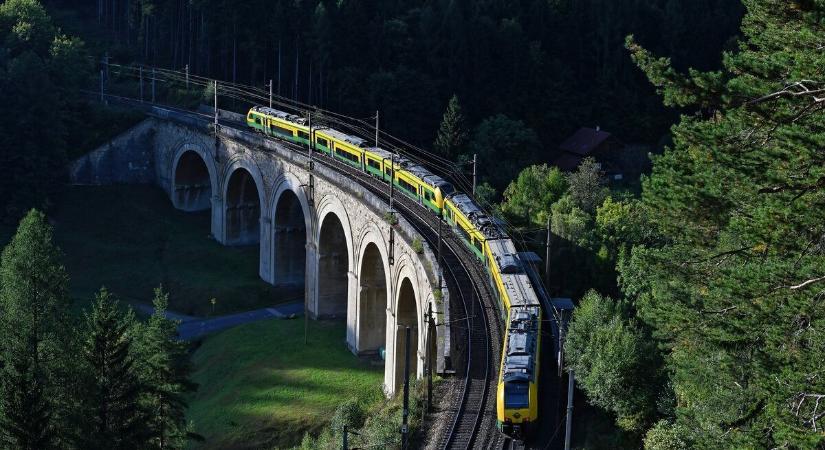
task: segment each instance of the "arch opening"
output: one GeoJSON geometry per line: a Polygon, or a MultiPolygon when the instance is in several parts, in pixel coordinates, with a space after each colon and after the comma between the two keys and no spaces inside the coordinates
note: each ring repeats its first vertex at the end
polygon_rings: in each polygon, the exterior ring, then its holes
{"type": "Polygon", "coordinates": [[[226,244],[231,245],[253,245],[258,243],[260,239],[260,218],[261,208],[258,188],[251,174],[246,169],[238,168],[231,174],[227,188],[225,199],[225,222],[226,244]]]}
{"type": "Polygon", "coordinates": [[[279,198],[275,210],[273,225],[273,281],[275,285],[298,286],[303,287],[305,282],[307,229],[305,218],[299,198],[292,190],[285,190],[279,198]]]}
{"type": "Polygon", "coordinates": [[[329,213],[324,219],[320,229],[320,235],[318,249],[318,309],[317,314],[319,318],[346,318],[347,310],[348,278],[348,249],[346,235],[341,220],[333,213],[329,213]]]}
{"type": "Polygon", "coordinates": [[[404,278],[399,289],[398,300],[396,313],[397,329],[396,327],[395,370],[396,392],[403,386],[404,378],[406,335],[405,327],[410,327],[411,331],[410,336],[410,359],[409,374],[411,380],[415,379],[417,375],[418,363],[417,353],[418,349],[418,340],[419,320],[417,312],[415,293],[413,286],[409,278],[404,278]]]}
{"type": "Polygon", "coordinates": [[[173,187],[173,204],[178,209],[189,212],[201,211],[211,209],[212,188],[208,169],[206,163],[198,153],[192,150],[187,150],[180,157],[175,168],[173,187]]]}
{"type": "Polygon", "coordinates": [[[358,334],[358,350],[359,354],[377,353],[385,344],[386,337],[387,307],[387,279],[384,268],[384,261],[376,243],[369,243],[364,252],[361,262],[359,277],[358,334]]]}

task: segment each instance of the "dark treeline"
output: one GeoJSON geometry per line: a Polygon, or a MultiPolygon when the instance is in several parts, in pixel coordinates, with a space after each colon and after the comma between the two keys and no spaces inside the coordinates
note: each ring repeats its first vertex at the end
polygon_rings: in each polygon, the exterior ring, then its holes
{"type": "Polygon", "coordinates": [[[96,3],[73,0],[53,0],[53,7],[76,10],[85,19],[83,35],[91,32],[101,44],[95,51],[106,52],[117,62],[137,61],[181,70],[188,64],[193,73],[264,87],[272,78],[276,93],[357,117],[369,116],[379,109],[387,129],[419,144],[432,145],[440,116],[452,94],[458,95],[471,126],[496,113],[524,121],[542,140],[531,156],[536,161],[545,160],[561,139],[581,125],[600,125],[631,141],[657,142],[675,115],[666,112],[623,48],[623,39],[630,33],[655,53],[671,55],[677,68],[714,69],[720,64],[720,51],[736,31],[741,15],[741,3],[730,0],[636,0],[622,3],[608,0],[439,1],[384,1],[368,0],[241,2],[226,0],[100,0],[96,3]]]}

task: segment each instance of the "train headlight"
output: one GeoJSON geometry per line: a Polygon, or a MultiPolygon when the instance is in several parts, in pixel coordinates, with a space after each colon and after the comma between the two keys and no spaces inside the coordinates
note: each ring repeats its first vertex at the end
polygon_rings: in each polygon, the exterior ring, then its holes
{"type": "Polygon", "coordinates": [[[513,418],[514,417],[517,419],[521,417],[520,413],[516,412],[513,414],[513,418]]]}

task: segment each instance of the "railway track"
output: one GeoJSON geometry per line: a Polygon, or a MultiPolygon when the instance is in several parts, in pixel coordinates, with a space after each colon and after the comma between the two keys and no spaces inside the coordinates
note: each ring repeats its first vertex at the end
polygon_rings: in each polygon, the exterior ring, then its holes
{"type": "MultiPolygon", "coordinates": [[[[487,275],[478,260],[445,225],[442,235],[442,267],[446,269],[445,277],[453,299],[460,298],[460,303],[452,313],[463,317],[464,327],[456,327],[461,331],[452,333],[457,341],[464,341],[463,364],[455,366],[463,369],[456,374],[463,377],[460,394],[456,397],[452,421],[438,441],[438,449],[503,448],[524,448],[511,446],[512,441],[497,432],[495,425],[495,406],[502,333],[499,308],[487,281],[487,275]]],[[[432,248],[437,248],[439,218],[413,200],[400,193],[392,199],[395,207],[401,210],[410,223],[429,243],[432,248]]],[[[385,200],[389,199],[388,185],[382,181],[331,157],[316,152],[313,161],[348,175],[376,195],[385,200]]],[[[155,105],[165,109],[211,121],[211,116],[178,108],[155,105]]],[[[106,95],[111,99],[146,109],[150,105],[127,98],[106,95]]],[[[224,120],[219,123],[244,132],[248,132],[245,124],[224,120]]],[[[306,148],[279,140],[284,146],[294,149],[297,153],[305,154],[306,148]]]]}
{"type": "MultiPolygon", "coordinates": [[[[464,378],[451,424],[439,439],[438,449],[495,448],[501,436],[495,429],[495,396],[500,355],[498,344],[501,340],[501,327],[498,310],[487,281],[487,277],[478,261],[455,236],[445,228],[442,237],[442,246],[448,250],[442,253],[443,266],[454,297],[460,298],[461,310],[456,312],[463,314],[464,330],[460,334],[466,350],[462,373],[457,374],[464,378]]],[[[394,197],[394,204],[433,248],[437,247],[438,217],[404,194],[394,197]]],[[[375,194],[385,199],[389,197],[387,184],[328,156],[320,156],[316,161],[350,175],[375,194]]]]}

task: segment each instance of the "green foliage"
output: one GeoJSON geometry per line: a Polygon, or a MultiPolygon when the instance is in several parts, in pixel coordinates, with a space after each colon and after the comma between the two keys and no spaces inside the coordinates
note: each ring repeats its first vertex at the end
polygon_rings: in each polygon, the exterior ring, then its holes
{"type": "Polygon", "coordinates": [[[529,223],[534,225],[545,226],[552,204],[559,200],[567,190],[568,186],[567,180],[561,171],[555,167],[549,167],[544,164],[531,166],[524,169],[519,173],[518,178],[510,183],[504,192],[504,200],[501,206],[502,212],[524,223],[529,223]]]}
{"type": "Polygon", "coordinates": [[[136,323],[131,310],[123,314],[118,303],[106,289],[102,288],[97,295],[90,311],[85,314],[85,327],[82,340],[79,402],[78,433],[79,447],[86,449],[145,449],[145,422],[148,418],[139,401],[141,393],[148,387],[140,383],[135,365],[134,352],[136,323]]]}
{"type": "Polygon", "coordinates": [[[68,304],[66,272],[60,261],[60,251],[52,242],[52,232],[43,213],[32,209],[21,221],[16,234],[3,251],[0,263],[0,358],[4,362],[0,379],[0,436],[4,447],[35,450],[57,446],[64,439],[67,396],[66,384],[71,348],[65,327],[68,304]]]}
{"type": "Polygon", "coordinates": [[[138,336],[136,348],[136,364],[140,382],[152,388],[141,396],[140,407],[149,412],[145,424],[149,430],[149,444],[144,448],[182,448],[185,443],[188,431],[185,415],[187,404],[185,397],[187,393],[194,391],[196,387],[189,379],[191,366],[188,355],[187,343],[177,339],[177,323],[165,317],[169,297],[161,288],[157,288],[153,302],[154,311],[147,323],[138,325],[135,330],[138,336]]]}
{"type": "Polygon", "coordinates": [[[555,235],[580,247],[587,248],[592,248],[595,243],[592,228],[592,217],[586,212],[577,206],[571,196],[566,194],[558,201],[552,205],[551,212],[551,226],[552,230],[555,235]]]}
{"type": "Polygon", "coordinates": [[[495,189],[503,189],[518,173],[523,166],[531,161],[535,152],[539,147],[538,137],[534,131],[526,126],[523,121],[510,118],[501,114],[483,120],[475,129],[469,147],[472,151],[465,155],[466,160],[472,160],[472,153],[477,153],[477,171],[481,180],[489,182],[495,189]]]}
{"type": "Polygon", "coordinates": [[[661,420],[655,424],[652,428],[647,431],[644,440],[644,446],[645,450],[688,450],[691,446],[685,441],[684,436],[688,434],[688,430],[682,429],[665,420],[661,420]]]}
{"type": "Polygon", "coordinates": [[[66,161],[66,134],[74,120],[72,112],[77,105],[78,89],[88,74],[81,41],[58,34],[45,10],[36,0],[10,0],[0,4],[0,92],[6,93],[0,107],[0,116],[14,119],[0,121],[0,166],[6,171],[0,182],[0,215],[6,223],[16,221],[31,207],[47,208],[64,176],[64,165],[66,161]]]}
{"type": "Polygon", "coordinates": [[[590,291],[582,300],[574,312],[565,343],[569,367],[574,370],[580,387],[586,392],[590,402],[615,414],[618,425],[627,430],[642,431],[650,424],[656,410],[657,380],[657,362],[654,349],[634,324],[625,320],[619,306],[611,299],[590,291]]]}
{"type": "Polygon", "coordinates": [[[595,213],[597,207],[603,203],[609,192],[606,186],[606,181],[600,166],[591,156],[583,159],[576,171],[572,173],[568,174],[567,178],[569,195],[577,207],[590,214],[595,213]]]}
{"type": "Polygon", "coordinates": [[[443,116],[434,145],[434,149],[444,157],[451,160],[455,160],[466,141],[467,137],[467,132],[464,118],[456,95],[453,95],[449,101],[447,108],[443,116]]]}
{"type": "Polygon", "coordinates": [[[622,271],[623,289],[668,354],[667,363],[676,404],[671,427],[653,432],[653,437],[684,440],[699,448],[818,448],[823,446],[825,418],[814,412],[812,399],[825,393],[825,367],[822,363],[825,323],[825,304],[821,302],[825,254],[822,250],[825,219],[825,159],[821,150],[825,144],[825,116],[820,95],[812,93],[825,83],[825,55],[820,51],[825,3],[818,1],[745,0],[747,14],[742,23],[742,38],[737,50],[726,53],[722,72],[679,74],[666,62],[629,42],[637,62],[671,105],[690,105],[702,113],[684,116],[673,130],[673,146],[655,160],[653,173],[644,183],[643,202],[647,216],[666,239],[652,245],[636,245],[622,271]]]}
{"type": "Polygon", "coordinates": [[[398,224],[398,220],[399,220],[396,214],[390,211],[386,211],[383,215],[383,219],[388,223],[391,225],[395,225],[398,224]]]}
{"type": "Polygon", "coordinates": [[[424,249],[423,243],[422,242],[420,238],[417,237],[413,239],[411,246],[414,252],[418,254],[419,254],[423,253],[424,249]]]}
{"type": "Polygon", "coordinates": [[[485,207],[495,207],[494,203],[496,200],[497,192],[495,188],[486,181],[481,183],[476,186],[475,198],[481,206],[485,207]]]}

